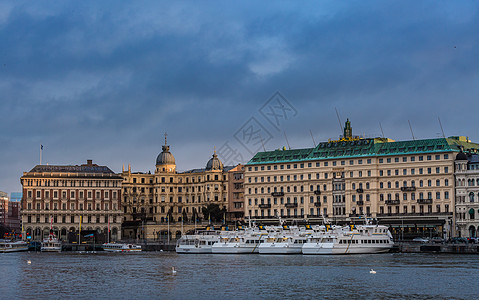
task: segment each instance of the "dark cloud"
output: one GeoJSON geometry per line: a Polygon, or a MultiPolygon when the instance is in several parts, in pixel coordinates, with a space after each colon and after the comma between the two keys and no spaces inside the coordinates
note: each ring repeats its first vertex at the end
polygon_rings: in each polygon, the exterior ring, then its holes
{"type": "Polygon", "coordinates": [[[371,1],[304,3],[159,2],[155,1],[129,4],[105,1],[98,3],[76,2],[38,3],[14,1],[2,4],[0,15],[0,85],[2,121],[0,128],[0,141],[3,145],[1,161],[4,171],[0,177],[0,190],[10,191],[20,190],[19,176],[38,162],[40,144],[45,144],[44,161],[53,164],[79,164],[90,158],[117,171],[130,162],[135,170],[150,171],[163,142],[162,134],[167,131],[179,169],[202,167],[210,157],[214,146],[220,147],[226,142],[232,143],[248,159],[251,155],[234,139],[234,133],[251,117],[256,117],[274,137],[264,146],[270,150],[285,145],[284,131],[292,147],[308,147],[312,144],[309,129],[317,141],[336,137],[341,133],[334,109],[339,109],[343,122],[348,117],[352,120],[355,133],[370,136],[380,135],[380,122],[386,135],[394,139],[409,139],[411,135],[408,124],[410,119],[416,137],[436,137],[440,132],[437,117],[441,118],[446,135],[467,135],[474,140],[479,140],[474,124],[477,103],[479,71],[477,29],[479,25],[478,4],[471,2],[401,1],[394,3],[371,1]],[[279,130],[272,127],[259,112],[260,107],[278,90],[299,110],[296,117],[282,123],[279,130]]]}

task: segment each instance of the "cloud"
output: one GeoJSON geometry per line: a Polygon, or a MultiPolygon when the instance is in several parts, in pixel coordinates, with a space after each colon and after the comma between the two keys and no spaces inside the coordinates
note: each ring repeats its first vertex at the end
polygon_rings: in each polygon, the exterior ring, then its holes
{"type": "Polygon", "coordinates": [[[18,174],[31,169],[38,159],[38,144],[46,145],[45,159],[52,163],[82,163],[87,157],[118,170],[122,164],[130,162],[141,169],[151,168],[162,144],[162,134],[167,130],[180,169],[202,167],[210,157],[213,146],[219,147],[226,141],[233,141],[233,135],[252,115],[262,121],[274,137],[266,147],[276,148],[285,144],[282,130],[286,131],[293,147],[310,147],[309,128],[317,141],[337,137],[340,132],[334,109],[338,109],[343,119],[350,117],[356,134],[379,135],[379,121],[387,136],[396,139],[410,139],[408,120],[412,122],[417,137],[435,137],[439,131],[436,117],[440,116],[447,135],[464,134],[477,141],[479,136],[473,131],[478,92],[479,64],[477,59],[479,46],[475,30],[479,24],[478,4],[471,2],[453,3],[430,1],[405,1],[393,3],[353,1],[345,5],[336,1],[294,3],[290,2],[261,3],[255,2],[162,2],[122,3],[103,1],[98,3],[84,2],[1,2],[0,7],[0,107],[2,114],[0,133],[4,154],[0,161],[5,170],[0,178],[0,188],[9,191],[19,190],[18,174]],[[280,91],[298,110],[298,117],[284,123],[279,131],[269,126],[257,111],[276,91],[280,91]]]}

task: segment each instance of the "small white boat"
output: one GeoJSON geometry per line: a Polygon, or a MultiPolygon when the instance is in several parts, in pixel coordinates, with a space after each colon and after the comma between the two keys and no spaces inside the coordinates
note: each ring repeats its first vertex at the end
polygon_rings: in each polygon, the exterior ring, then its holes
{"type": "Polygon", "coordinates": [[[57,238],[53,232],[53,220],[52,218],[51,224],[51,228],[49,233],[49,237],[43,240],[41,246],[41,252],[61,252],[62,250],[62,242],[57,238]]]}
{"type": "Polygon", "coordinates": [[[220,232],[216,231],[199,231],[195,234],[191,235],[185,235],[181,237],[177,242],[176,247],[176,252],[179,253],[205,254],[212,253],[212,245],[220,240],[220,232]]]}
{"type": "Polygon", "coordinates": [[[0,253],[15,252],[23,251],[27,251],[28,249],[28,245],[26,242],[22,241],[16,241],[0,240],[0,253]]]}
{"type": "Polygon", "coordinates": [[[104,243],[102,247],[103,247],[104,251],[111,252],[138,252],[142,251],[141,245],[128,244],[118,243],[104,243]]]}

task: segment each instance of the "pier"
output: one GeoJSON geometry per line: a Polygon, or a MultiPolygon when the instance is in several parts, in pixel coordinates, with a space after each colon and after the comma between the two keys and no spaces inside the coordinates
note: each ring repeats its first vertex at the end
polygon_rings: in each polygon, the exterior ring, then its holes
{"type": "Polygon", "coordinates": [[[405,242],[401,242],[395,244],[391,252],[410,253],[438,253],[461,254],[479,254],[479,244],[469,243],[423,243],[405,242]]]}

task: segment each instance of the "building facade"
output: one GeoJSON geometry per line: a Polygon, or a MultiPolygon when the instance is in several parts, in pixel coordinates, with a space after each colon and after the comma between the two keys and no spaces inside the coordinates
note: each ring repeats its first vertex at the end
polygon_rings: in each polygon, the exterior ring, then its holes
{"type": "Polygon", "coordinates": [[[8,194],[4,192],[0,191],[0,222],[6,226],[7,218],[8,220],[9,199],[8,194]]]}
{"type": "Polygon", "coordinates": [[[231,222],[236,221],[244,221],[244,171],[245,165],[240,164],[228,171],[228,200],[227,221],[231,222]]]}
{"type": "Polygon", "coordinates": [[[154,173],[132,172],[130,166],[120,174],[123,178],[122,199],[122,204],[124,215],[123,231],[126,238],[135,239],[158,239],[168,231],[174,235],[180,235],[180,223],[184,229],[194,227],[194,224],[204,220],[203,209],[212,204],[216,204],[222,210],[226,212],[228,208],[228,172],[232,167],[224,167],[215,151],[212,157],[207,163],[205,168],[191,170],[184,172],[177,172],[175,159],[170,150],[165,137],[165,144],[156,160],[154,173]]]}
{"type": "Polygon", "coordinates": [[[352,129],[348,119],[343,137],[334,141],[321,142],[314,148],[291,150],[278,150],[258,153],[246,164],[245,177],[245,216],[265,220],[280,217],[294,219],[304,219],[321,222],[326,219],[338,223],[359,222],[362,216],[369,216],[390,227],[398,239],[410,236],[425,235],[454,236],[454,214],[455,196],[454,160],[461,147],[469,151],[475,151],[479,146],[462,137],[457,137],[396,142],[386,138],[361,138],[352,136],[352,129]]]}
{"type": "Polygon", "coordinates": [[[121,239],[121,229],[122,215],[120,199],[122,178],[105,166],[99,166],[88,159],[87,164],[72,166],[37,165],[30,172],[24,172],[21,181],[23,189],[23,196],[21,204],[21,212],[23,228],[27,237],[33,240],[40,240],[49,234],[51,224],[56,235],[65,240],[71,239],[76,241],[79,234],[88,231],[95,231],[101,239],[114,241],[121,239]]]}
{"type": "Polygon", "coordinates": [[[460,152],[456,157],[455,163],[456,167],[455,173],[456,177],[456,226],[458,236],[463,237],[477,237],[479,229],[479,154],[467,154],[460,152]]]}

